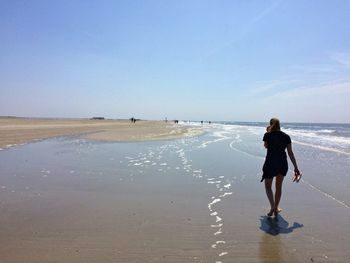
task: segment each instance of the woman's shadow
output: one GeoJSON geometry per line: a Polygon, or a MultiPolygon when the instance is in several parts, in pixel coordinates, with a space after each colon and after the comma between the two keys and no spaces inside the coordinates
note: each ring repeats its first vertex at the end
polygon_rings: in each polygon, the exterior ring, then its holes
{"type": "Polygon", "coordinates": [[[295,222],[290,227],[289,222],[288,222],[279,214],[275,217],[261,216],[260,218],[260,222],[261,224],[260,229],[266,233],[271,235],[276,236],[280,234],[287,234],[291,233],[295,230],[293,229],[301,228],[305,225],[295,222]]]}

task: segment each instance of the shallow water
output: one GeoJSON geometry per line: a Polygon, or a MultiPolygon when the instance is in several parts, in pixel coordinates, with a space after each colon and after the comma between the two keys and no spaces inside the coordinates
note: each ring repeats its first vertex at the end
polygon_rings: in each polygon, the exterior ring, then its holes
{"type": "Polygon", "coordinates": [[[264,215],[269,208],[260,179],[265,150],[262,145],[264,127],[213,124],[203,127],[207,131],[203,136],[166,141],[123,143],[108,143],[94,142],[73,137],[51,139],[0,151],[1,172],[0,197],[2,212],[0,216],[0,245],[6,244],[0,252],[13,262],[20,262],[24,258],[33,258],[32,262],[46,262],[48,258],[59,261],[65,259],[74,262],[93,262],[105,255],[104,262],[143,262],[148,261],[165,262],[231,262],[238,259],[242,262],[266,262],[270,260],[292,262],[311,260],[344,262],[349,253],[344,247],[350,241],[349,228],[350,201],[348,168],[350,163],[349,155],[304,144],[293,143],[297,159],[304,174],[303,181],[297,185],[286,181],[282,205],[286,209],[278,221],[271,223],[264,215]],[[337,219],[328,220],[328,213],[337,214],[337,219]]]}
{"type": "MultiPolygon", "coordinates": [[[[293,149],[297,159],[300,170],[303,172],[303,181],[315,190],[319,191],[349,208],[350,204],[350,193],[348,190],[350,186],[350,142],[349,138],[332,136],[332,140],[328,135],[323,135],[319,134],[314,136],[310,136],[310,132],[300,132],[300,128],[296,130],[290,128],[285,131],[291,136],[293,144],[293,149]],[[339,140],[344,143],[339,145],[339,140]]],[[[263,160],[265,156],[266,152],[262,144],[262,138],[265,131],[265,127],[253,126],[221,125],[217,125],[217,129],[221,130],[224,136],[231,137],[227,139],[231,149],[256,158],[258,160],[263,160]]],[[[290,174],[292,175],[293,167],[289,161],[290,174]]],[[[322,126],[323,130],[326,127],[322,126]]]]}

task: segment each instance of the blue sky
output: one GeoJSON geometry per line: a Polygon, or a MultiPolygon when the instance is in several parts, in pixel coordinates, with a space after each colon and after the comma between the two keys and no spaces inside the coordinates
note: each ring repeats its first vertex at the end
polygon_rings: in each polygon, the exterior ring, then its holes
{"type": "Polygon", "coordinates": [[[134,1],[0,1],[0,115],[48,117],[81,117],[104,116],[110,118],[128,118],[132,116],[147,119],[212,120],[265,121],[276,115],[283,121],[318,122],[350,122],[350,1],[300,1],[296,0],[284,1],[198,1],[186,0],[166,1],[162,0],[134,1]]]}

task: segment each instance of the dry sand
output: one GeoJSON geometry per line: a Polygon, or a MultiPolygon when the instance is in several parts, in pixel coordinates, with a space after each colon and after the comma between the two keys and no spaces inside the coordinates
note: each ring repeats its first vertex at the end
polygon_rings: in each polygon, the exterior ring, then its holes
{"type": "Polygon", "coordinates": [[[11,146],[31,142],[29,141],[43,139],[60,136],[82,134],[86,138],[94,140],[111,141],[128,141],[149,140],[170,139],[198,134],[201,131],[193,128],[180,126],[169,122],[167,123],[160,121],[138,121],[134,124],[127,120],[100,120],[78,119],[42,119],[22,118],[0,117],[0,148],[6,148],[11,146]]]}

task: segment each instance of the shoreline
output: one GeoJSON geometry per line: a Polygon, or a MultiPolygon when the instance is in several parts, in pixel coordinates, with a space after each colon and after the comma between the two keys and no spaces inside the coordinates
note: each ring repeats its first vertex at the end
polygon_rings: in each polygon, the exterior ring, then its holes
{"type": "MultiPolygon", "coordinates": [[[[260,141],[262,131],[246,129],[220,130],[214,126],[212,130],[207,129],[204,135],[197,138],[168,141],[153,141],[149,143],[97,143],[92,145],[89,141],[77,141],[75,136],[66,140],[48,140],[1,152],[1,174],[0,195],[2,212],[0,216],[0,253],[5,262],[132,262],[138,263],[149,262],[311,262],[345,262],[350,256],[347,246],[350,236],[346,230],[349,224],[349,209],[324,193],[338,191],[337,200],[350,200],[346,186],[348,158],[306,146],[296,146],[295,150],[306,178],[297,184],[291,182],[291,172],[285,180],[282,201],[283,212],[275,219],[265,216],[269,209],[264,187],[260,182],[262,160],[258,154],[262,147],[260,141]],[[342,183],[338,183],[328,174],[339,174],[342,183]],[[224,133],[231,140],[219,140],[224,133]],[[235,145],[240,152],[230,147],[233,140],[235,145]]],[[[109,127],[97,134],[106,139],[109,127]]],[[[143,125],[140,121],[139,132],[143,134],[143,125]]]]}
{"type": "Polygon", "coordinates": [[[181,126],[173,123],[161,121],[140,120],[133,124],[128,120],[103,120],[81,119],[63,119],[33,118],[11,117],[0,117],[0,149],[4,149],[23,144],[30,143],[37,140],[41,140],[56,137],[74,135],[81,135],[82,138],[99,141],[109,141],[111,142],[161,140],[173,139],[198,135],[202,133],[201,129],[187,126],[181,126]]]}

